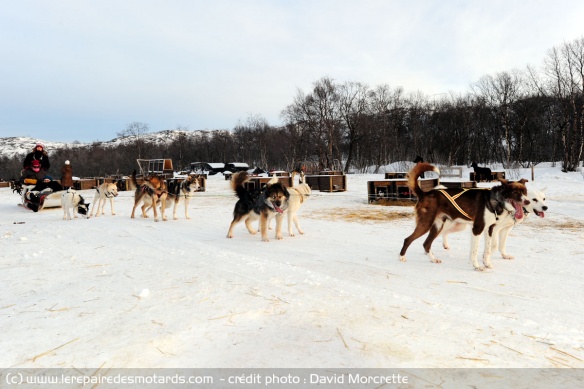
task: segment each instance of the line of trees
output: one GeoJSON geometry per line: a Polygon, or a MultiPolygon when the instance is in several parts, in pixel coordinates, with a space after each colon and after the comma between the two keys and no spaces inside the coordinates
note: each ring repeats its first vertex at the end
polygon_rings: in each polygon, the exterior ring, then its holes
{"type": "MultiPolygon", "coordinates": [[[[445,93],[428,97],[420,92],[406,93],[403,88],[384,85],[372,87],[359,82],[339,83],[327,76],[317,80],[309,92],[298,90],[292,101],[282,112],[283,126],[272,126],[260,115],[251,116],[230,130],[192,131],[179,127],[174,131],[166,131],[169,141],[156,143],[147,141],[149,130],[147,123],[134,122],[117,135],[131,140],[116,147],[95,143],[84,148],[70,147],[51,151],[52,166],[59,166],[67,159],[71,160],[77,176],[97,176],[130,173],[136,166],[136,158],[172,158],[177,170],[195,161],[216,162],[246,162],[253,166],[291,170],[300,165],[358,171],[380,167],[396,161],[411,161],[417,155],[440,165],[468,165],[473,161],[485,164],[501,163],[505,168],[534,165],[543,161],[561,161],[562,171],[574,171],[582,160],[584,145],[584,37],[550,49],[539,69],[528,65],[525,70],[512,70],[484,76],[472,84],[466,94],[445,93]]],[[[2,157],[0,164],[0,177],[15,177],[20,172],[22,156],[2,157]]]]}

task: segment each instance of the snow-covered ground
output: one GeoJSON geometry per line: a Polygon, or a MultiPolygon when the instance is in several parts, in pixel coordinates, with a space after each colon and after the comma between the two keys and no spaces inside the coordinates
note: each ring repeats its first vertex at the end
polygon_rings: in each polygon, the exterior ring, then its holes
{"type": "MultiPolygon", "coordinates": [[[[265,243],[238,224],[233,240],[226,237],[236,198],[221,175],[209,177],[205,193],[197,193],[190,205],[191,220],[185,220],[182,208],[178,219],[155,223],[152,219],[131,219],[132,192],[121,192],[115,203],[116,213],[95,218],[64,221],[60,207],[35,213],[17,206],[20,197],[7,188],[0,189],[0,349],[0,365],[4,368],[174,367],[373,368],[584,367],[584,185],[582,173],[563,173],[547,164],[535,168],[535,181],[526,185],[545,190],[549,209],[544,219],[531,217],[511,231],[506,248],[516,260],[503,260],[495,253],[493,270],[474,272],[469,260],[470,230],[450,236],[451,250],[445,251],[439,238],[432,248],[442,264],[430,263],[422,249],[423,238],[414,242],[408,251],[408,263],[397,259],[404,238],[414,229],[413,207],[368,205],[366,182],[383,178],[382,174],[348,175],[348,191],[335,193],[315,192],[298,213],[305,234],[276,240],[265,243]]],[[[80,191],[93,204],[93,191],[80,191]]],[[[520,176],[530,179],[532,174],[525,169],[520,176]]]]}

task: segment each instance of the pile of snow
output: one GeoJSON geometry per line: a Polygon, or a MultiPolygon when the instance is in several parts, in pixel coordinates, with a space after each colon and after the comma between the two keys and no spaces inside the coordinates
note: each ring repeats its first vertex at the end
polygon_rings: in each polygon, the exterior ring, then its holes
{"type": "MultiPolygon", "coordinates": [[[[414,242],[408,251],[408,262],[402,263],[397,258],[404,238],[414,230],[413,207],[386,207],[367,204],[367,181],[383,179],[382,174],[348,175],[348,191],[335,193],[315,192],[298,213],[305,234],[276,239],[266,243],[248,233],[243,224],[237,226],[234,239],[225,238],[236,199],[222,175],[210,176],[206,192],[197,193],[190,204],[191,220],[186,220],[182,203],[176,220],[155,223],[152,219],[130,218],[133,203],[132,192],[122,192],[115,200],[116,216],[107,213],[97,218],[63,221],[60,208],[33,213],[17,206],[19,197],[8,188],[0,189],[0,263],[3,291],[0,295],[0,325],[2,331],[0,367],[212,367],[403,368],[584,367],[583,281],[584,277],[584,186],[582,173],[564,173],[544,163],[536,167],[536,180],[527,185],[546,190],[549,209],[544,220],[531,217],[511,231],[506,250],[517,259],[504,261],[497,252],[493,256],[494,270],[475,272],[469,260],[470,230],[450,236],[451,250],[445,251],[438,238],[432,249],[443,264],[430,263],[422,249],[423,237],[414,242]]],[[[93,191],[80,191],[93,204],[93,191]]],[[[531,171],[523,170],[520,176],[530,179],[531,171]]]]}

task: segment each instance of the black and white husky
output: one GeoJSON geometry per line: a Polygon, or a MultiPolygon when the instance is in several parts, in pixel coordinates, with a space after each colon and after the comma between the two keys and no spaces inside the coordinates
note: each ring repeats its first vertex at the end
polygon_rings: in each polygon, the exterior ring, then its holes
{"type": "Polygon", "coordinates": [[[85,203],[84,198],[80,195],[73,189],[69,189],[61,194],[61,203],[63,210],[64,215],[63,216],[63,220],[71,220],[70,209],[72,209],[74,218],[77,218],[77,213],[85,215],[86,218],[89,218],[89,207],[90,203],[85,203]]]}
{"type": "MultiPolygon", "coordinates": [[[[187,178],[180,182],[170,181],[167,186],[167,190],[166,209],[170,208],[171,204],[173,205],[173,219],[178,220],[177,211],[179,203],[183,200],[185,208],[185,215],[186,219],[190,219],[188,208],[190,200],[194,193],[198,191],[200,187],[199,178],[189,175],[187,178]]],[[[164,210],[161,210],[161,211],[164,216],[164,210]]]]}
{"type": "Polygon", "coordinates": [[[258,219],[260,220],[260,230],[263,241],[268,242],[269,241],[267,233],[269,221],[274,217],[276,220],[276,239],[283,239],[281,231],[282,227],[283,216],[289,205],[288,203],[290,195],[286,187],[275,178],[269,181],[265,187],[260,190],[248,191],[243,185],[247,180],[248,176],[246,171],[242,171],[234,174],[231,179],[231,186],[239,200],[236,202],[233,214],[233,220],[230,225],[227,237],[232,239],[234,226],[243,220],[248,230],[252,235],[257,233],[251,223],[258,219]]]}

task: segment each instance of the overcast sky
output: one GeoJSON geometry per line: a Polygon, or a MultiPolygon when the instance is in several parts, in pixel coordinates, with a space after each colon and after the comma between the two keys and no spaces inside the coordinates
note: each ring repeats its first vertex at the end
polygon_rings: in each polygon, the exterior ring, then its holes
{"type": "Polygon", "coordinates": [[[469,85],[485,75],[542,63],[548,49],[584,36],[584,0],[529,1],[499,0],[329,0],[91,0],[0,0],[0,136],[28,136],[51,141],[82,141],[111,140],[131,122],[146,122],[152,132],[183,127],[193,130],[208,129],[230,129],[251,115],[262,115],[273,125],[281,124],[280,112],[293,101],[298,89],[309,92],[314,82],[328,75],[337,82],[358,81],[373,87],[383,84],[429,95],[449,92],[468,93],[469,85]]]}

